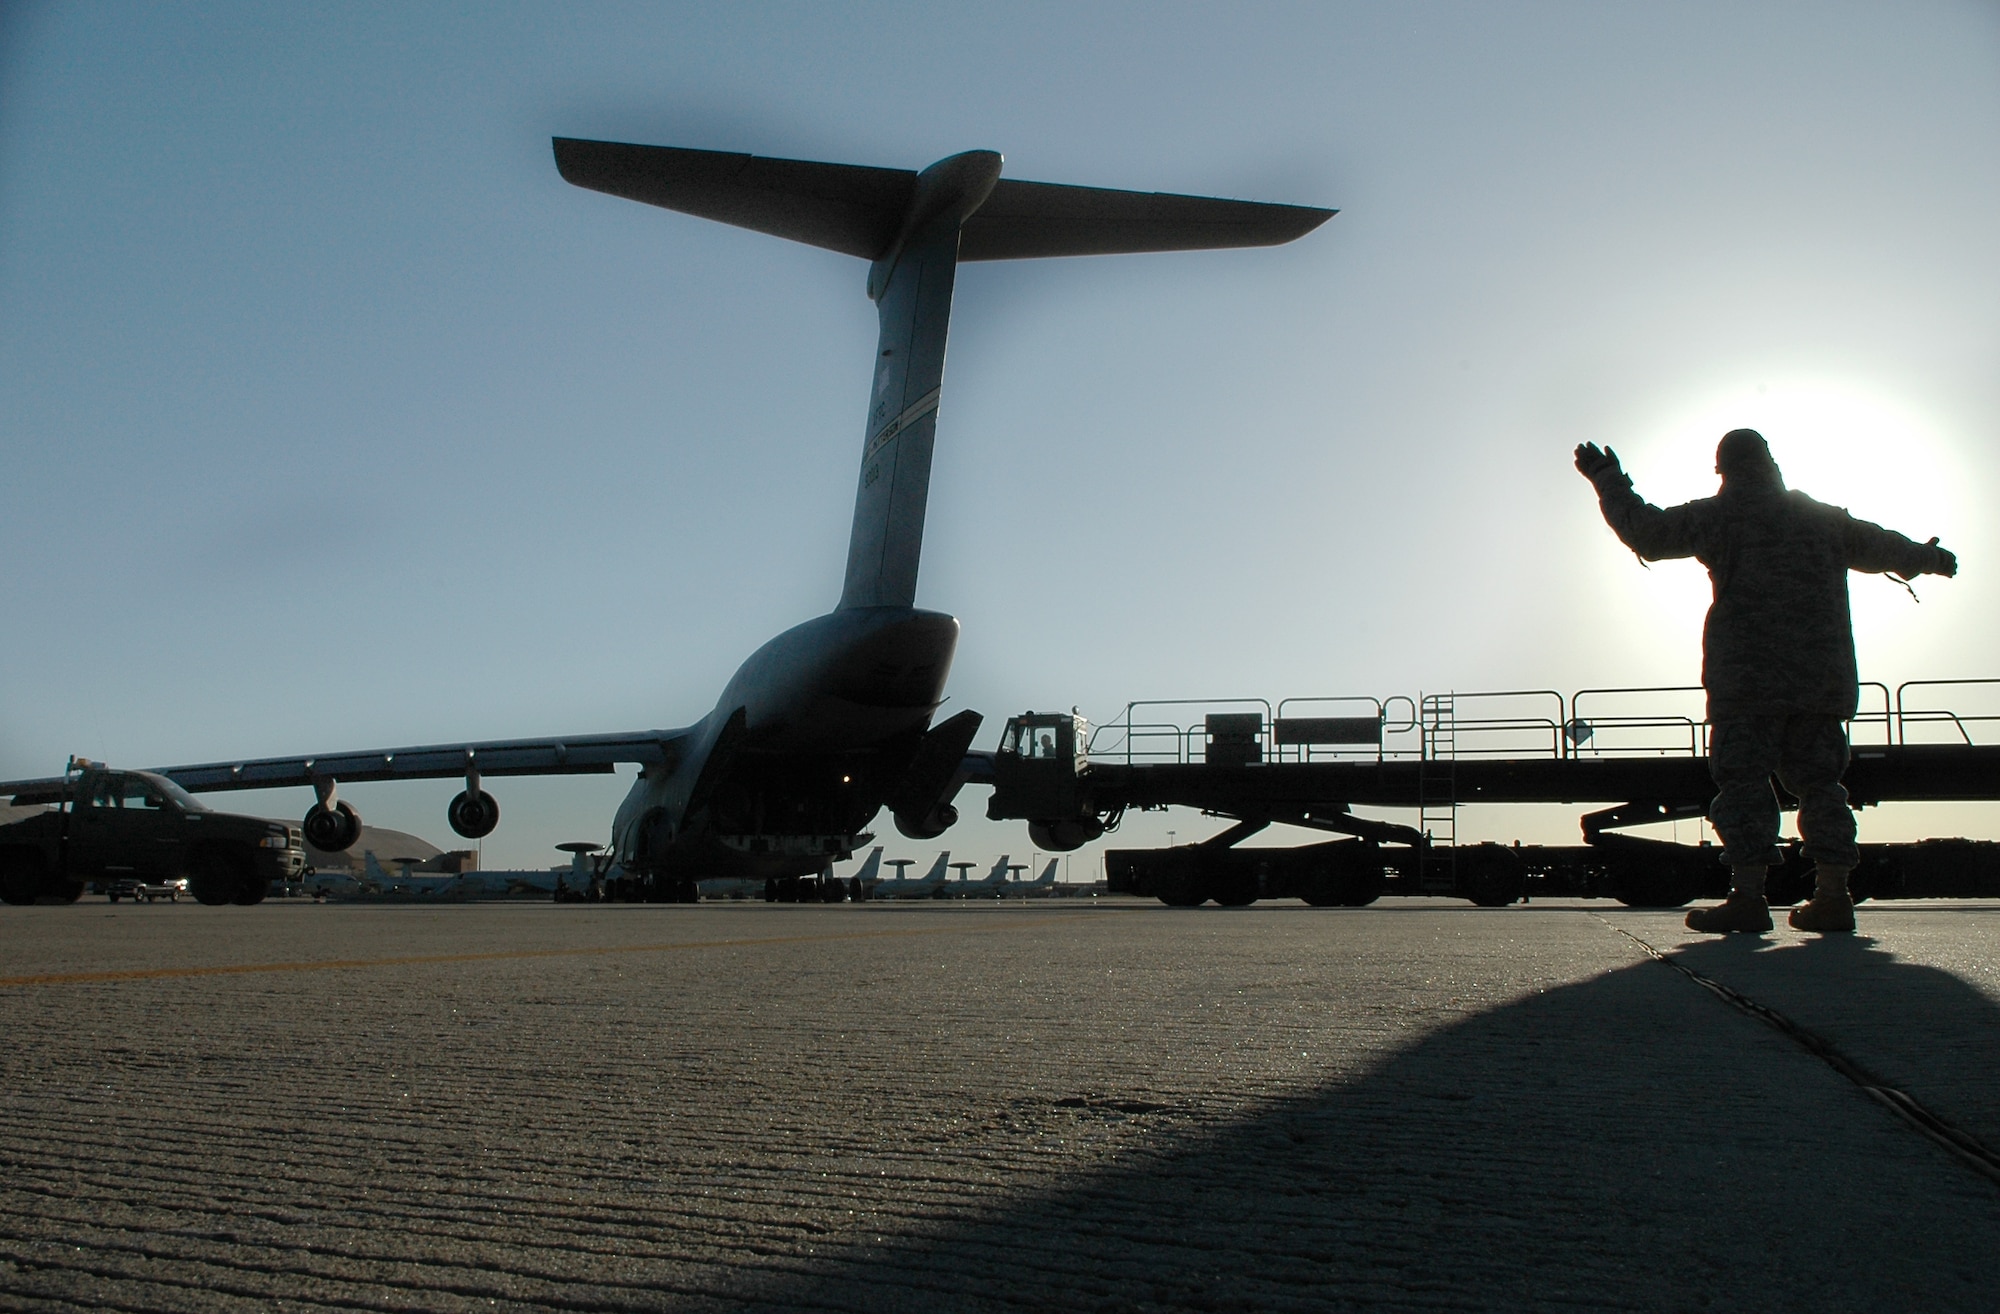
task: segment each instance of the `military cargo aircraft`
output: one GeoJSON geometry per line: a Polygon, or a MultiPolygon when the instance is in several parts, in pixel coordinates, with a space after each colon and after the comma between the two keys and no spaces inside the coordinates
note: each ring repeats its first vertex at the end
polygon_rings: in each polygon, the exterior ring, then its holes
{"type": "MultiPolygon", "coordinates": [[[[954,616],[914,605],[956,267],[966,261],[1258,246],[1286,243],[1315,229],[1335,212],[1318,208],[1003,179],[999,153],[971,150],[915,171],[557,137],[552,145],[560,176],[580,187],[841,252],[868,261],[866,289],[880,316],[873,389],[863,434],[843,592],[833,610],[777,635],[743,662],[706,715],[681,728],[510,739],[196,764],[158,772],[193,792],[309,785],[317,793],[303,826],[313,845],[344,851],[359,835],[359,814],[336,794],[338,782],[462,777],[466,783],[447,808],[452,830],[472,840],[493,832],[500,810],[486,783],[500,776],[607,772],[636,763],[641,772],[612,823],[615,862],[660,901],[695,899],[698,879],[730,877],[792,884],[821,873],[869,840],[863,830],[885,806],[905,837],[933,839],[956,821],[953,799],[968,775],[967,752],[981,718],[969,709],[934,725],[960,628],[954,616]]],[[[1095,835],[1037,836],[1042,848],[1076,847],[1095,835]]]]}

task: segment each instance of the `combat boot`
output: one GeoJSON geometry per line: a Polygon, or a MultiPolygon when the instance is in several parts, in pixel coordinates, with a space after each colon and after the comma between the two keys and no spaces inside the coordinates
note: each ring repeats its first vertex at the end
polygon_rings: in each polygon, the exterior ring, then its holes
{"type": "Polygon", "coordinates": [[[1724,902],[1709,908],[1691,910],[1686,916],[1685,925],[1692,930],[1705,933],[1728,933],[1735,932],[1758,933],[1771,931],[1773,926],[1767,901],[1761,894],[1749,894],[1739,890],[1732,892],[1724,902]]]}
{"type": "Polygon", "coordinates": [[[1787,919],[1793,929],[1824,934],[1853,932],[1855,928],[1854,904],[1848,886],[1850,869],[1819,862],[1816,866],[1816,891],[1811,900],[1794,908],[1787,919]]]}
{"type": "Polygon", "coordinates": [[[1796,907],[1789,913],[1788,922],[1793,929],[1824,934],[1833,933],[1852,933],[1856,928],[1854,905],[1851,897],[1844,895],[1835,896],[1815,895],[1811,900],[1796,907]]]}

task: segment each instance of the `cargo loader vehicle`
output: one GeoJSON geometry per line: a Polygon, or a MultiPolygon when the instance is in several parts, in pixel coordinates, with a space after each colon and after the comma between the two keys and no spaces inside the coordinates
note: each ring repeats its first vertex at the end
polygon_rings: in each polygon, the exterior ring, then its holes
{"type": "MultiPolygon", "coordinates": [[[[1113,722],[1094,729],[1077,713],[1025,714],[1008,721],[999,746],[975,778],[993,786],[988,817],[1025,821],[1038,848],[1070,851],[1113,831],[1128,811],[1186,807],[1233,824],[1204,842],[1161,849],[1112,849],[1105,854],[1107,889],[1182,906],[1240,906],[1269,898],[1297,898],[1318,906],[1363,906],[1386,894],[1448,896],[1502,907],[1532,896],[1612,897],[1634,906],[1668,907],[1727,892],[1727,873],[1714,846],[1624,833],[1646,823],[1685,822],[1697,836],[1712,790],[1699,687],[1433,694],[1416,697],[1134,702],[1113,722]],[[1469,804],[1594,804],[1580,819],[1580,844],[1457,843],[1458,809],[1469,804]],[[1296,847],[1239,847],[1276,824],[1329,837],[1296,847]],[[1357,806],[1414,813],[1406,822],[1358,815],[1357,806]]],[[[1843,781],[1857,809],[1895,801],[2000,801],[2000,679],[1864,684],[1864,708],[1849,724],[1853,760],[1843,781]]],[[[2000,896],[2000,844],[1960,837],[1908,843],[1866,843],[1852,885],[1858,898],[2000,896]]],[[[1769,884],[1773,903],[1794,902],[1811,894],[1811,872],[1794,842],[1769,884]]]]}

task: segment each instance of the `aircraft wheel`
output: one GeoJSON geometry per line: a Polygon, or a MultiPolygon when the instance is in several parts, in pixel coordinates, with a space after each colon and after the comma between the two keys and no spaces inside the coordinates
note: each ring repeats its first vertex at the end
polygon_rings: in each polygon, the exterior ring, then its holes
{"type": "Polygon", "coordinates": [[[85,892],[86,886],[84,882],[74,880],[57,885],[51,892],[57,901],[67,904],[77,902],[85,892]]]}

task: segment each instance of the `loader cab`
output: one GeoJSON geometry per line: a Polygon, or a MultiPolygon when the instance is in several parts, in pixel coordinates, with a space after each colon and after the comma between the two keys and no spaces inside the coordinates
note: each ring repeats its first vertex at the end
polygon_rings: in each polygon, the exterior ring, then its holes
{"type": "Polygon", "coordinates": [[[1076,714],[1040,714],[1031,712],[1011,718],[1006,724],[993,763],[994,790],[988,814],[997,818],[1068,818],[1084,813],[1082,778],[1088,767],[1088,721],[1076,714]]]}

